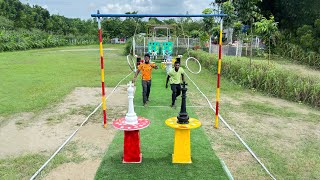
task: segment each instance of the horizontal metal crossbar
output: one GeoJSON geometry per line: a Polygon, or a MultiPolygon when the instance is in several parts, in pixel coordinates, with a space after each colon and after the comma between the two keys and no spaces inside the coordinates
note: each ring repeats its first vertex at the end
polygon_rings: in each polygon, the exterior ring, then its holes
{"type": "Polygon", "coordinates": [[[225,17],[228,15],[226,14],[91,14],[91,17],[125,17],[225,17]]]}

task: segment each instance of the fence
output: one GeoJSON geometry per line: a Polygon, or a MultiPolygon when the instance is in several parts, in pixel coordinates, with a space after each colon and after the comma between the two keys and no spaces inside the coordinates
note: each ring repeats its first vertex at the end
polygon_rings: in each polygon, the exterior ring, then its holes
{"type": "MultiPolygon", "coordinates": [[[[237,41],[234,43],[222,46],[222,53],[223,55],[232,56],[248,56],[250,55],[251,47],[252,45],[252,50],[254,55],[257,55],[259,51],[259,50],[264,49],[264,45],[262,43],[261,45],[260,39],[256,37],[257,38],[252,39],[252,42],[250,43],[243,43],[243,41],[237,41]]],[[[209,53],[217,54],[219,50],[219,45],[217,44],[213,44],[211,43],[209,46],[209,53]]],[[[209,41],[212,42],[211,40],[209,41]]]]}
{"type": "Polygon", "coordinates": [[[177,38],[169,37],[154,37],[156,38],[150,37],[135,37],[133,41],[134,50],[135,54],[140,55],[145,54],[148,50],[148,42],[152,41],[163,42],[167,42],[169,41],[173,43],[173,55],[177,55],[185,53],[188,50],[186,49],[191,49],[198,45],[200,45],[200,41],[199,38],[185,38],[175,37],[177,38]]]}

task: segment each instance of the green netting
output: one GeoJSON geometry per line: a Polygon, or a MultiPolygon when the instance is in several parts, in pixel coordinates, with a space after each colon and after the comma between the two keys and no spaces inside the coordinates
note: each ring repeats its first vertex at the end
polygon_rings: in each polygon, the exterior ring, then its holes
{"type": "Polygon", "coordinates": [[[171,42],[163,42],[162,45],[162,54],[165,55],[172,55],[173,51],[173,43],[171,42]]]}
{"type": "Polygon", "coordinates": [[[154,52],[158,54],[160,53],[160,43],[158,42],[149,42],[148,45],[148,53],[153,54],[152,52],[154,52]]]}

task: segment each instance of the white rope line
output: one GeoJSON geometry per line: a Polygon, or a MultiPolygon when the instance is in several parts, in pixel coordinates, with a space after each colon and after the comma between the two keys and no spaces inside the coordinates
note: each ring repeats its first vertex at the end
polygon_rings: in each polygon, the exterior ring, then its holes
{"type": "MultiPolygon", "coordinates": [[[[220,120],[226,125],[229,130],[233,132],[236,136],[247,149],[250,153],[257,161],[269,175],[272,179],[276,180],[276,179],[265,166],[259,159],[251,149],[243,140],[237,132],[231,128],[228,124],[222,117],[219,113],[218,115],[220,120]]],[[[209,100],[206,96],[199,88],[191,78],[185,73],[188,78],[194,85],[198,90],[204,97],[207,101],[211,109],[215,112],[216,112],[214,108],[209,100]]]]}
{"type": "MultiPolygon", "coordinates": [[[[95,109],[82,123],[77,130],[74,131],[69,137],[55,152],[40,168],[30,179],[31,180],[35,179],[35,178],[47,165],[59,152],[71,139],[77,132],[88,120],[101,106],[102,104],[101,102],[95,109]]],[[[132,72],[131,72],[116,85],[116,86],[106,98],[107,99],[108,99],[110,95],[114,93],[116,89],[120,84],[123,80],[125,80],[128,76],[132,74],[132,72]]]]}
{"type": "Polygon", "coordinates": [[[233,176],[232,175],[227,166],[223,160],[219,158],[219,160],[221,164],[223,167],[223,168],[229,179],[230,180],[234,180],[233,176]]]}

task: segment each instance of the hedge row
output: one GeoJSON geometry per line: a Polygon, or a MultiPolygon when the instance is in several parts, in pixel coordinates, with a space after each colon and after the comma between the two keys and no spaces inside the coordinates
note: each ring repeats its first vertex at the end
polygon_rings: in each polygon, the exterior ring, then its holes
{"type": "Polygon", "coordinates": [[[84,45],[96,43],[98,39],[96,35],[84,35],[80,36],[66,35],[65,36],[61,35],[56,35],[37,30],[33,30],[29,31],[25,30],[19,30],[15,31],[11,30],[0,30],[0,52],[5,51],[25,50],[29,49],[40,48],[45,48],[61,46],[74,45],[84,45]]]}
{"type": "MultiPolygon", "coordinates": [[[[224,57],[222,64],[221,75],[238,84],[249,88],[253,88],[263,92],[265,92],[273,96],[297,102],[300,102],[311,105],[311,106],[320,107],[320,80],[311,77],[307,77],[301,76],[292,72],[279,67],[275,65],[269,65],[264,62],[254,62],[250,68],[249,62],[247,59],[241,58],[238,59],[234,57],[224,57]]],[[[203,51],[191,51],[190,55],[197,58],[201,63],[205,67],[211,70],[217,71],[217,56],[208,53],[203,51]]]]}
{"type": "Polygon", "coordinates": [[[320,54],[312,51],[307,51],[305,50],[301,47],[297,45],[289,43],[281,43],[276,47],[275,51],[277,54],[283,57],[287,57],[298,63],[302,64],[307,65],[316,69],[319,69],[320,71],[320,54]]]}

